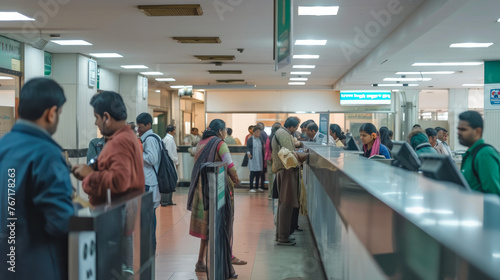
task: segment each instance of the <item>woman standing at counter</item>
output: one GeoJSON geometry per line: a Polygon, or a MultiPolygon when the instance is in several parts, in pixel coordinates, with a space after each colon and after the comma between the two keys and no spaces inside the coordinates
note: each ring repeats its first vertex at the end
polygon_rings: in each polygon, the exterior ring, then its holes
{"type": "Polygon", "coordinates": [[[365,123],[361,125],[359,131],[361,140],[363,144],[363,149],[365,157],[369,158],[373,156],[380,155],[384,156],[387,159],[391,159],[390,154],[387,147],[381,144],[380,136],[376,128],[373,124],[369,123],[365,123]]]}

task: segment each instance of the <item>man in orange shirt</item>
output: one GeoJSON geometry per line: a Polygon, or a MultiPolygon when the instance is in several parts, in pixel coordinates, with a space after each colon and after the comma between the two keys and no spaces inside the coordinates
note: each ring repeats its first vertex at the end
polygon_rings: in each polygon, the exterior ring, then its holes
{"type": "Polygon", "coordinates": [[[95,123],[99,128],[103,135],[108,139],[93,168],[85,164],[80,164],[73,167],[72,172],[77,179],[82,180],[83,189],[89,196],[89,200],[92,205],[100,204],[106,202],[107,190],[110,189],[112,198],[117,198],[134,191],[140,191],[144,192],[145,186],[144,187],[145,180],[143,168],[142,152],[137,139],[134,133],[126,122],[127,114],[125,105],[121,96],[114,92],[103,92],[92,97],[90,104],[94,109],[95,123]]]}

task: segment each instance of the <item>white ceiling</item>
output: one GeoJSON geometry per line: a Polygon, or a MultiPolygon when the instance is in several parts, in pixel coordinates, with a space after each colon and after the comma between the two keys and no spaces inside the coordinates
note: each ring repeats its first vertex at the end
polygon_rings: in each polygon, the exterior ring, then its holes
{"type": "MultiPolygon", "coordinates": [[[[500,30],[500,23],[495,23],[500,16],[499,0],[294,0],[294,39],[328,39],[327,46],[294,46],[294,54],[320,54],[320,60],[293,60],[291,64],[317,64],[305,86],[298,88],[319,89],[358,89],[369,88],[372,83],[382,83],[383,77],[396,77],[395,71],[426,71],[447,70],[464,71],[458,75],[432,76],[433,81],[420,83],[420,88],[442,88],[461,87],[461,83],[481,83],[483,78],[482,66],[473,67],[419,68],[410,66],[415,62],[468,61],[500,60],[500,44],[497,40],[500,30]],[[347,45],[355,46],[358,32],[375,23],[374,14],[384,13],[392,4],[401,9],[400,13],[391,15],[387,25],[379,28],[372,26],[374,36],[369,38],[369,44],[356,49],[352,56],[347,57],[342,51],[347,45]],[[297,16],[298,5],[337,5],[341,7],[337,16],[297,16]],[[448,49],[449,44],[469,41],[497,43],[488,49],[448,49]]],[[[48,40],[51,33],[61,34],[61,39],[82,39],[91,42],[93,46],[59,46],[50,42],[45,50],[55,53],[67,53],[118,52],[124,58],[97,59],[100,66],[122,73],[131,73],[139,71],[120,68],[123,64],[143,64],[148,66],[150,71],[160,71],[177,80],[169,85],[214,85],[216,79],[243,79],[259,88],[275,88],[279,89],[296,88],[287,84],[292,65],[274,72],[273,49],[273,0],[227,0],[193,1],[188,4],[202,4],[203,16],[179,17],[148,17],[136,8],[140,4],[178,4],[186,1],[154,0],[147,2],[136,0],[56,0],[61,3],[55,12],[44,19],[39,16],[36,23],[41,26],[42,37],[48,40]],[[220,36],[222,44],[180,44],[170,38],[176,36],[220,36]],[[218,66],[197,60],[193,55],[235,55],[237,60],[218,66]],[[243,75],[210,75],[206,70],[243,70],[243,75]],[[216,4],[226,5],[226,12],[216,12],[216,4]],[[245,48],[243,53],[238,53],[237,48],[245,48]],[[281,72],[287,72],[283,79],[281,72]]],[[[49,1],[3,0],[0,11],[17,11],[29,16],[41,15],[44,10],[38,4],[49,1]]],[[[24,42],[33,43],[38,35],[25,33],[27,22],[0,22],[0,34],[24,42]]]]}

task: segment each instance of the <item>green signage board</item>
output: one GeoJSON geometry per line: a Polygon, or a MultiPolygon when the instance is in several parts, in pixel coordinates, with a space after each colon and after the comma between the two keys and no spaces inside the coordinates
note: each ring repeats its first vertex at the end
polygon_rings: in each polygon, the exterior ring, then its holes
{"type": "Polygon", "coordinates": [[[275,52],[275,70],[277,71],[282,68],[290,64],[291,60],[292,52],[292,17],[293,13],[292,4],[292,0],[275,0],[275,36],[274,40],[275,52]]]}
{"type": "Polygon", "coordinates": [[[44,74],[46,77],[50,77],[52,73],[52,54],[47,52],[44,52],[44,74]]]}
{"type": "Polygon", "coordinates": [[[22,48],[21,43],[4,37],[0,36],[0,67],[11,70],[21,71],[21,56],[22,48]]]}

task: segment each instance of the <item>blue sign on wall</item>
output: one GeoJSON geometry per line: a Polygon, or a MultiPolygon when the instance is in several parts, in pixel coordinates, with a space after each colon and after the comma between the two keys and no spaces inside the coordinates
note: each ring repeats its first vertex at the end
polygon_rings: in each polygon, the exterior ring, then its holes
{"type": "Polygon", "coordinates": [[[490,90],[490,104],[493,105],[500,105],[500,89],[494,89],[490,90]]]}
{"type": "Polygon", "coordinates": [[[340,91],[340,105],[391,105],[391,91],[340,91]]]}

